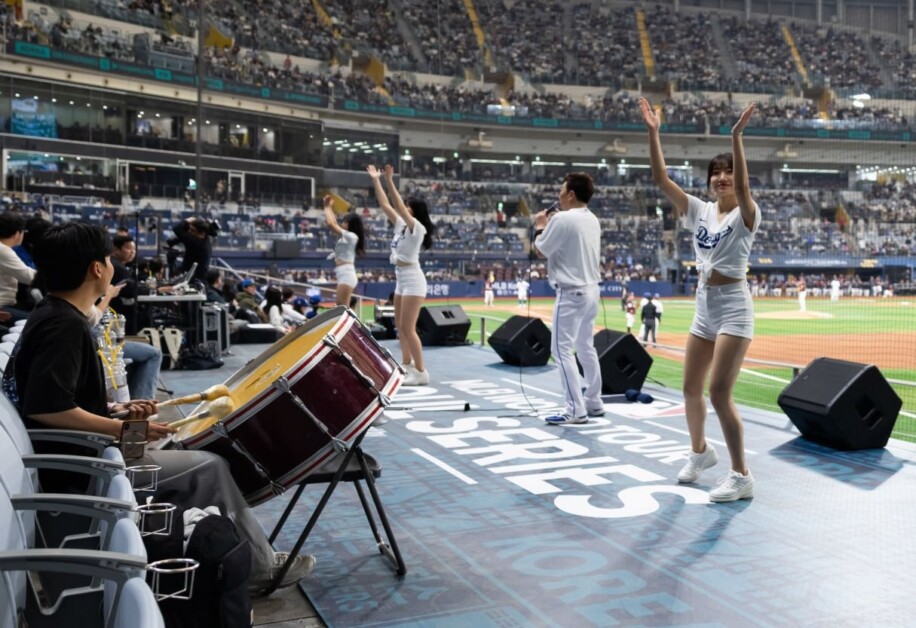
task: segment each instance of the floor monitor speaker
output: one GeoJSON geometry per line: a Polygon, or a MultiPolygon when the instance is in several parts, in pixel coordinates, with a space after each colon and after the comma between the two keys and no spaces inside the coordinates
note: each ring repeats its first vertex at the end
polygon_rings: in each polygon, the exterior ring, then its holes
{"type": "Polygon", "coordinates": [[[517,315],[511,317],[499,327],[495,331],[488,339],[488,343],[505,363],[516,366],[541,366],[546,365],[550,357],[551,333],[541,319],[517,315]]]}
{"type": "Polygon", "coordinates": [[[819,358],[812,361],[778,396],[778,404],[803,436],[808,439],[838,449],[849,450],[883,448],[887,443],[902,405],[902,400],[875,366],[828,358],[819,358]]]}
{"type": "Polygon", "coordinates": [[[455,345],[466,344],[466,339],[470,326],[470,321],[460,305],[447,305],[424,306],[420,311],[416,327],[422,345],[426,346],[441,345],[455,345]]]}
{"type": "Polygon", "coordinates": [[[598,354],[601,372],[603,394],[620,394],[629,389],[641,390],[653,362],[653,358],[645,350],[636,337],[628,333],[609,330],[603,330],[594,335],[594,345],[598,354]]]}

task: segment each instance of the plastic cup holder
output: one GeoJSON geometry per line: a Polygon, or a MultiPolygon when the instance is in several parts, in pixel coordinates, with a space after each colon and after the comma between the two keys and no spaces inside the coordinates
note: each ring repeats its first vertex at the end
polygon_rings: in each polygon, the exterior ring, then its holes
{"type": "Polygon", "coordinates": [[[159,472],[162,466],[156,465],[136,465],[126,468],[126,474],[135,492],[154,492],[158,487],[159,472]]]}
{"type": "Polygon", "coordinates": [[[150,587],[154,594],[155,598],[158,602],[170,599],[183,600],[190,600],[192,596],[195,577],[195,573],[199,566],[198,561],[188,558],[172,558],[157,561],[146,566],[151,575],[150,587]],[[165,584],[174,589],[170,592],[162,592],[165,584]]]}
{"type": "Polygon", "coordinates": [[[151,536],[167,536],[171,529],[175,512],[177,508],[176,504],[166,503],[149,503],[136,506],[136,511],[140,516],[139,529],[142,537],[151,536]]]}

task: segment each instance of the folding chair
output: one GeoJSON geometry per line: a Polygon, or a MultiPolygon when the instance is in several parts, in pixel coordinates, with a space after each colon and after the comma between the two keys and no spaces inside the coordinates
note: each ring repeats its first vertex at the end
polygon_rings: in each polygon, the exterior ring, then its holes
{"type": "Polygon", "coordinates": [[[329,484],[291,551],[287,560],[273,582],[264,592],[267,596],[276,590],[313,529],[331,496],[341,481],[353,483],[356,490],[379,551],[392,562],[398,576],[406,575],[407,570],[386,515],[375,485],[375,479],[381,476],[381,467],[377,460],[362,450],[361,443],[367,432],[363,432],[353,442],[345,452],[328,461],[314,473],[306,477],[297,487],[295,492],[269,537],[271,544],[276,539],[299,500],[307,484],[329,484]],[[379,519],[384,530],[387,541],[381,536],[368,500],[360,482],[365,482],[379,519]]]}

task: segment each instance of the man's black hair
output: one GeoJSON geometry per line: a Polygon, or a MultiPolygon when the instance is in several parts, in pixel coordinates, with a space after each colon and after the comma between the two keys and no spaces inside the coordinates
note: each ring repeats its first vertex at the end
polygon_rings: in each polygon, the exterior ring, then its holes
{"type": "Polygon", "coordinates": [[[16,212],[5,211],[0,214],[0,238],[8,238],[13,236],[17,233],[25,230],[25,220],[22,215],[16,212]]]}
{"type": "Polygon", "coordinates": [[[112,238],[112,243],[114,248],[121,249],[125,244],[135,241],[130,235],[117,235],[112,238]]]}
{"type": "Polygon", "coordinates": [[[97,261],[104,264],[113,251],[111,239],[106,229],[100,226],[77,222],[69,222],[64,224],[52,226],[35,245],[32,255],[38,271],[36,282],[48,292],[77,290],[83,283],[90,265],[97,261]]]}

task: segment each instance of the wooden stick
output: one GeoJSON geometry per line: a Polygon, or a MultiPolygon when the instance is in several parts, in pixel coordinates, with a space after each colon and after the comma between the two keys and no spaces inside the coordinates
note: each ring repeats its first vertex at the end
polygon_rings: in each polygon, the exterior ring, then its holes
{"type": "Polygon", "coordinates": [[[230,397],[226,396],[214,400],[205,410],[169,424],[173,428],[179,428],[190,423],[200,420],[213,418],[221,420],[233,412],[235,408],[235,404],[230,397]]]}
{"type": "Polygon", "coordinates": [[[163,407],[187,404],[199,403],[203,401],[212,401],[218,398],[230,396],[230,390],[223,384],[217,384],[201,392],[176,398],[158,403],[158,407],[163,407]]]}

